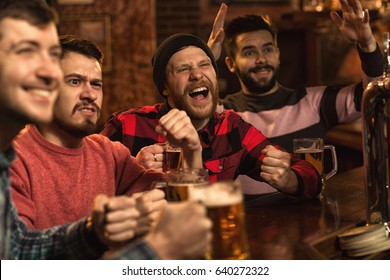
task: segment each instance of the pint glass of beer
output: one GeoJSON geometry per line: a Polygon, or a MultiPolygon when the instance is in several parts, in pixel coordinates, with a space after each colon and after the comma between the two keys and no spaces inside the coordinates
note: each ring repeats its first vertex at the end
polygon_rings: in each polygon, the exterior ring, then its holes
{"type": "Polygon", "coordinates": [[[196,201],[203,203],[207,209],[207,213],[213,224],[213,238],[211,248],[206,257],[208,259],[212,259],[231,260],[236,259],[240,260],[245,259],[249,259],[249,249],[246,231],[245,216],[245,210],[243,202],[243,196],[240,184],[238,182],[229,181],[225,182],[218,182],[201,186],[195,186],[190,189],[189,200],[196,201]]]}
{"type": "Polygon", "coordinates": [[[167,172],[166,186],[165,192],[167,201],[179,201],[188,200],[188,195],[189,189],[195,186],[200,186],[208,184],[208,169],[185,168],[187,169],[179,169],[171,170],[167,172]]]}

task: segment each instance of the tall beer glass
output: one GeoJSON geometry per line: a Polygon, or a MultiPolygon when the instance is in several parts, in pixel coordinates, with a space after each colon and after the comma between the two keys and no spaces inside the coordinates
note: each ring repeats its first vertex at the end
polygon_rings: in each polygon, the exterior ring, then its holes
{"type": "Polygon", "coordinates": [[[165,192],[167,201],[179,201],[188,200],[188,195],[189,189],[195,186],[204,185],[208,184],[208,169],[185,168],[187,169],[179,169],[171,170],[167,172],[166,186],[165,192]]]}
{"type": "Polygon", "coordinates": [[[248,259],[250,255],[246,231],[245,216],[245,211],[242,192],[240,184],[236,182],[228,181],[230,182],[219,182],[201,186],[195,186],[190,189],[190,200],[204,203],[207,209],[208,216],[212,220],[213,224],[212,232],[213,232],[212,248],[207,254],[206,259],[223,259],[227,260],[240,259],[248,259]]]}

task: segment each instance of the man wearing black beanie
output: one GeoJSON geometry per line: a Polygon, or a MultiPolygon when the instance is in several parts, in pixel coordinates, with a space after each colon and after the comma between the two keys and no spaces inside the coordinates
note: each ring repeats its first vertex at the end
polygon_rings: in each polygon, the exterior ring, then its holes
{"type": "MultiPolygon", "coordinates": [[[[201,152],[197,160],[203,161],[203,167],[209,170],[209,181],[234,180],[241,174],[247,175],[256,180],[266,182],[292,199],[309,199],[317,196],[321,189],[321,182],[320,177],[314,167],[305,161],[296,159],[279,147],[273,146],[263,134],[245,121],[237,114],[232,111],[226,111],[221,114],[215,113],[218,98],[217,67],[212,53],[203,40],[190,34],[176,34],[166,39],[158,48],[152,60],[153,68],[153,80],[160,94],[166,99],[164,103],[140,108],[134,108],[114,114],[106,123],[102,133],[114,141],[119,141],[129,148],[132,154],[147,168],[161,169],[164,156],[162,146],[153,144],[167,141],[173,145],[185,147],[189,150],[201,152]],[[197,132],[195,139],[190,126],[197,132]],[[192,133],[187,134],[185,128],[192,133]]],[[[188,160],[185,153],[183,159],[188,160]]]]}
{"type": "Polygon", "coordinates": [[[169,60],[175,52],[183,48],[190,45],[195,46],[203,50],[210,59],[213,66],[216,72],[218,72],[217,65],[213,54],[204,41],[199,38],[195,36],[190,34],[179,33],[169,37],[160,45],[152,59],[153,71],[153,80],[160,94],[161,94],[164,88],[165,78],[165,71],[161,71],[164,69],[165,70],[169,60]]]}

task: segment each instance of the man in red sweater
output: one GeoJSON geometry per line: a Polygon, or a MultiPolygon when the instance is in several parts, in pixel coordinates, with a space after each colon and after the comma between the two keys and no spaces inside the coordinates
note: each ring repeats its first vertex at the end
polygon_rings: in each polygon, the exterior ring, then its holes
{"type": "MultiPolygon", "coordinates": [[[[30,126],[20,133],[13,143],[19,157],[11,166],[12,192],[19,215],[31,228],[42,229],[56,225],[74,221],[88,214],[93,200],[97,195],[102,193],[108,196],[121,195],[133,195],[123,203],[130,207],[135,203],[141,218],[136,211],[127,211],[129,224],[137,222],[136,236],[146,233],[166,203],[163,192],[159,190],[148,191],[152,182],[162,178],[163,173],[142,168],[122,144],[113,142],[101,135],[94,134],[102,103],[102,74],[101,67],[103,55],[93,42],[73,36],[62,36],[60,40],[63,51],[61,66],[64,72],[64,81],[61,85],[59,96],[55,104],[53,122],[44,125],[30,126]]],[[[135,236],[121,236],[121,230],[112,229],[111,236],[118,233],[118,239],[132,238],[135,236]]],[[[196,132],[193,128],[194,139],[199,143],[196,132]]],[[[192,132],[182,128],[188,136],[192,132]]],[[[185,124],[186,120],[176,122],[185,124]]],[[[198,167],[190,162],[189,166],[198,167]]]]}

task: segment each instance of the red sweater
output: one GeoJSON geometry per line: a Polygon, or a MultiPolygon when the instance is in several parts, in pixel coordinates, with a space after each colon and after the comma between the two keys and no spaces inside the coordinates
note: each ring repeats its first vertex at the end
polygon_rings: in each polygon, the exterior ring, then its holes
{"type": "Polygon", "coordinates": [[[84,138],[80,148],[73,149],[61,147],[48,142],[33,125],[21,132],[14,142],[14,146],[17,153],[17,158],[10,166],[12,192],[13,198],[20,217],[32,228],[40,229],[47,228],[57,225],[75,221],[89,214],[93,200],[97,195],[103,193],[109,196],[134,193],[148,189],[152,181],[161,180],[162,173],[147,171],[136,162],[135,158],[131,156],[128,149],[118,142],[113,142],[104,136],[95,134],[84,138]]]}

